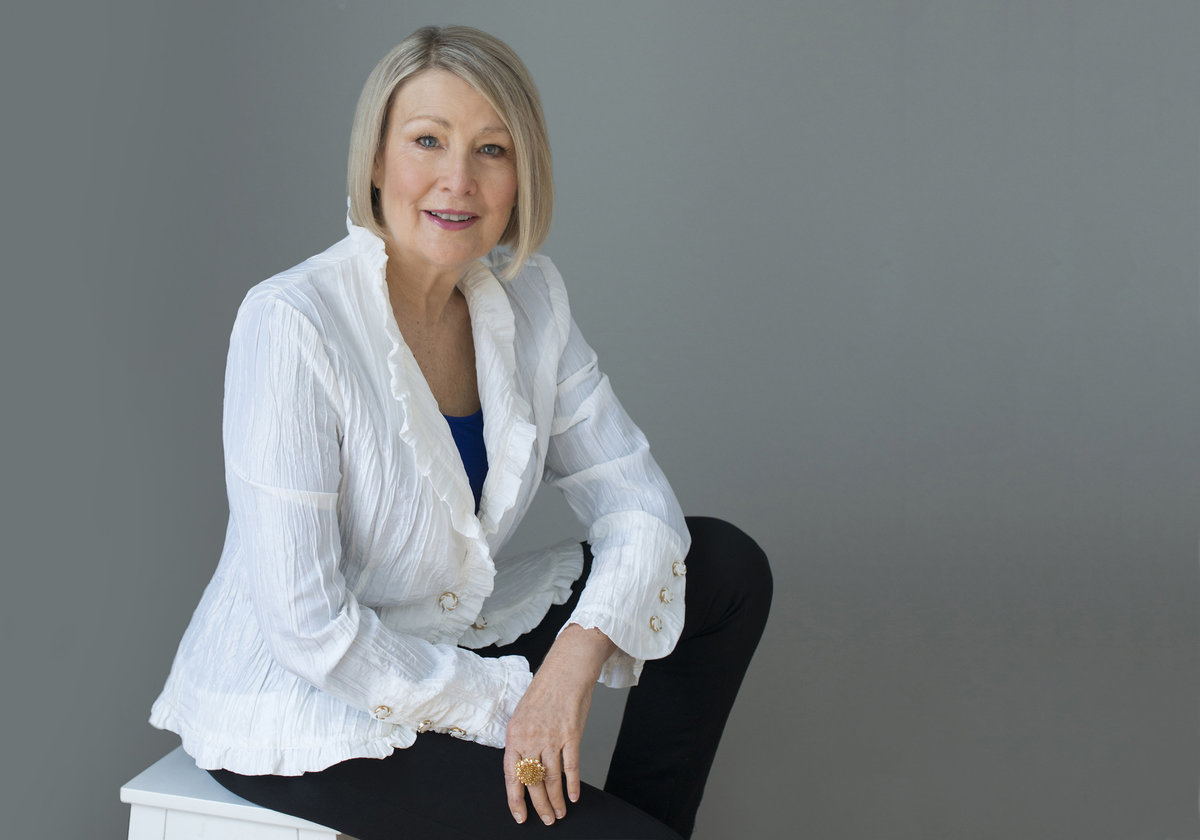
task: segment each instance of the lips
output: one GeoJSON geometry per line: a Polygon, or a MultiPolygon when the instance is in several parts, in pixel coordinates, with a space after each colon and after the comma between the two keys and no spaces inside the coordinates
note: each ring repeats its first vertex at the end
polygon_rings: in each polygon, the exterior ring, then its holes
{"type": "Polygon", "coordinates": [[[424,216],[437,227],[443,230],[450,231],[463,230],[470,227],[480,219],[477,215],[461,211],[445,209],[423,211],[424,216]]]}

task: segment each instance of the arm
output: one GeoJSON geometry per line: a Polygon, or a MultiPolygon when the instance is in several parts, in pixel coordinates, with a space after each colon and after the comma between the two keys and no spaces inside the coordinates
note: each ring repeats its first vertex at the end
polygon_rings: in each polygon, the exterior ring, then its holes
{"type": "Polygon", "coordinates": [[[510,809],[518,823],[526,819],[525,789],[515,778],[515,763],[524,756],[540,757],[547,769],[545,784],[528,788],[530,800],[547,825],[565,813],[562,781],[572,802],[579,798],[579,746],[596,680],[619,686],[634,684],[643,659],[663,657],[673,648],[683,625],[683,562],[690,540],[682,512],[663,474],[650,456],[647,442],[620,405],[568,311],[565,292],[553,265],[543,262],[563,341],[558,365],[555,409],[546,461],[546,479],[560,488],[579,519],[586,524],[593,555],[592,569],[578,605],[547,656],[509,724],[505,768],[510,809]]]}
{"type": "Polygon", "coordinates": [[[504,760],[505,782],[510,810],[518,824],[526,820],[525,794],[527,789],[535,810],[547,825],[564,816],[567,808],[563,796],[563,782],[571,802],[578,801],[581,787],[579,771],[580,744],[585,727],[595,685],[603,664],[616,648],[601,631],[572,624],[564,628],[543,661],[509,723],[504,760]],[[544,784],[527,788],[516,778],[516,764],[523,757],[539,757],[547,768],[544,784]]]}
{"type": "Polygon", "coordinates": [[[642,660],[664,657],[672,650],[683,627],[684,577],[678,573],[691,541],[681,509],[663,473],[653,459],[645,437],[624,411],[574,322],[569,321],[569,335],[560,362],[556,412],[546,462],[547,479],[561,490],[577,517],[588,526],[588,537],[594,558],[591,575],[569,622],[603,631],[619,648],[604,665],[601,679],[616,688],[636,683],[642,660]]]}
{"type": "Polygon", "coordinates": [[[288,303],[253,293],[241,309],[232,335],[226,385],[224,432],[231,518],[242,545],[243,573],[259,629],[274,660],[282,667],[347,704],[389,722],[417,729],[427,719],[438,728],[497,747],[503,746],[505,725],[530,680],[527,663],[519,656],[490,661],[450,644],[437,644],[391,631],[347,589],[339,567],[342,540],[337,512],[340,471],[341,398],[328,349],[313,323],[288,303]]]}

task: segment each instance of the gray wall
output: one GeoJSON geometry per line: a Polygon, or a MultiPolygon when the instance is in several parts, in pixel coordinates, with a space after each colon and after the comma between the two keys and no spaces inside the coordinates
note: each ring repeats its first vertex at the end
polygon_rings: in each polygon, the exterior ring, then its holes
{"type": "MultiPolygon", "coordinates": [[[[0,92],[4,106],[2,181],[5,582],[2,589],[4,836],[120,838],[125,826],[117,786],[177,743],[144,723],[182,630],[219,553],[225,514],[219,433],[222,365],[233,312],[248,286],[328,245],[343,233],[345,144],[357,90],[378,56],[425,22],[469,22],[504,37],[524,56],[542,87],[555,145],[560,213],[547,249],[565,273],[579,320],[691,513],[722,513],[755,534],[775,561],[776,609],[719,754],[696,837],[1197,838],[1197,579],[1200,164],[1200,3],[1147,0],[737,3],[393,2],[117,3],[40,4],[0,13],[0,92]]],[[[576,531],[559,500],[545,499],[519,538],[527,543],[576,531]]],[[[619,697],[600,699],[588,762],[594,778],[619,697]]]]}

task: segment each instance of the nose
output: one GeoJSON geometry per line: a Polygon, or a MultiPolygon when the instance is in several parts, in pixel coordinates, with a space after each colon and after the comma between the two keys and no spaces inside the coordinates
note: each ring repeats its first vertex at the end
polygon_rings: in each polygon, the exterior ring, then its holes
{"type": "Polygon", "coordinates": [[[443,156],[443,162],[444,166],[441,175],[442,189],[453,195],[468,195],[475,192],[476,184],[473,159],[469,152],[455,152],[443,156]]]}

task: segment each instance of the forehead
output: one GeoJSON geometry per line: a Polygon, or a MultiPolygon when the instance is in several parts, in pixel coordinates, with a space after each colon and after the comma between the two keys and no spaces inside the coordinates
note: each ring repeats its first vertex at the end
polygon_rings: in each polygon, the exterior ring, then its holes
{"type": "Polygon", "coordinates": [[[471,129],[506,130],[504,121],[487,100],[473,85],[451,72],[440,69],[430,69],[422,72],[405,81],[395,92],[388,117],[396,125],[409,121],[423,118],[471,129]]]}

